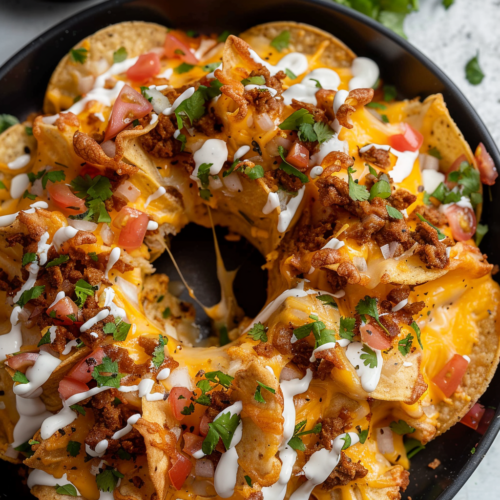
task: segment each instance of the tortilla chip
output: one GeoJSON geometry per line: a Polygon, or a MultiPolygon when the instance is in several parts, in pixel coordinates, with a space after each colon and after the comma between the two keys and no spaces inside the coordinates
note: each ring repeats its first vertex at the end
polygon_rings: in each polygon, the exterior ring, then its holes
{"type": "Polygon", "coordinates": [[[87,50],[87,57],[84,64],[72,62],[69,52],[59,63],[50,80],[44,102],[44,113],[53,114],[70,107],[77,96],[82,95],[78,90],[78,79],[91,75],[101,74],[103,63],[107,68],[113,64],[113,53],[124,46],[129,58],[135,57],[148,52],[152,49],[163,46],[168,28],[156,24],[137,21],[135,22],[126,22],[112,25],[97,32],[75,45],[74,49],[83,48],[87,50]]]}

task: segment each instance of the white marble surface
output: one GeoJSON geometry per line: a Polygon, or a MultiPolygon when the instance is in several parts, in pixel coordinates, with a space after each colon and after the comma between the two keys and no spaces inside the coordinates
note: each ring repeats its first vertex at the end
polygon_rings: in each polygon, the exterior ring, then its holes
{"type": "MultiPolygon", "coordinates": [[[[500,0],[455,0],[455,4],[447,11],[442,8],[440,0],[420,0],[421,6],[420,11],[409,16],[406,21],[406,30],[410,41],[435,62],[452,78],[476,108],[498,144],[500,143],[500,0]],[[465,78],[465,63],[479,51],[480,55],[480,64],[486,76],[480,86],[471,86],[465,78]]],[[[0,65],[35,37],[65,18],[103,0],[91,0],[80,2],[45,2],[33,0],[0,0],[0,32],[2,36],[0,47],[0,65]]],[[[499,436],[476,471],[454,500],[498,500],[500,496],[498,481],[500,466],[500,440],[499,436]]]]}

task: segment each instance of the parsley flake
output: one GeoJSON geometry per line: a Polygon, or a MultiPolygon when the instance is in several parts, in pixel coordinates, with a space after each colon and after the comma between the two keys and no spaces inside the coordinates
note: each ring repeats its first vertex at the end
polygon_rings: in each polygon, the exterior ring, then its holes
{"type": "Polygon", "coordinates": [[[398,343],[398,349],[403,356],[404,356],[408,355],[411,349],[413,340],[415,338],[410,334],[408,334],[405,338],[400,340],[398,343]]]}
{"type": "Polygon", "coordinates": [[[70,52],[70,57],[71,61],[75,63],[84,64],[86,61],[88,54],[88,50],[84,48],[78,48],[76,49],[71,49],[70,52]]]}
{"type": "Polygon", "coordinates": [[[392,431],[399,435],[409,434],[415,432],[415,428],[411,427],[406,421],[400,419],[398,422],[393,421],[389,426],[390,427],[392,431]]]}
{"type": "Polygon", "coordinates": [[[264,398],[261,393],[261,389],[265,389],[273,394],[275,394],[276,390],[264,384],[259,381],[257,381],[258,386],[257,387],[254,395],[254,399],[259,402],[262,403],[266,403],[265,399],[264,398]]]}
{"type": "Polygon", "coordinates": [[[155,348],[153,351],[152,357],[152,361],[155,367],[158,368],[161,366],[164,361],[165,357],[165,353],[164,348],[166,344],[167,346],[168,341],[168,337],[164,337],[164,336],[160,334],[159,337],[159,344],[155,348]]]}
{"type": "Polygon", "coordinates": [[[377,356],[374,350],[373,350],[368,346],[366,345],[365,344],[361,350],[365,353],[360,356],[360,359],[364,360],[363,361],[365,366],[369,366],[370,369],[377,368],[378,364],[377,356]]]}
{"type": "Polygon", "coordinates": [[[348,169],[348,175],[349,197],[354,201],[365,201],[370,198],[370,194],[367,190],[366,186],[362,185],[359,185],[357,181],[354,181],[351,174],[356,171],[350,167],[348,169]]]}
{"type": "Polygon", "coordinates": [[[77,490],[76,489],[74,485],[70,484],[63,485],[61,486],[58,484],[55,485],[56,491],[56,493],[62,495],[66,495],[75,497],[78,496],[77,490]]]}
{"type": "Polygon", "coordinates": [[[261,322],[254,324],[250,330],[249,329],[248,335],[254,339],[252,340],[258,341],[267,342],[268,338],[266,332],[267,329],[261,322]]]}
{"type": "Polygon", "coordinates": [[[116,487],[118,483],[119,479],[125,476],[117,470],[108,468],[102,472],[96,475],[96,482],[99,490],[106,492],[112,492],[116,487]]]}
{"type": "Polygon", "coordinates": [[[210,455],[214,450],[220,438],[226,448],[226,450],[230,448],[231,442],[235,432],[240,422],[240,416],[236,414],[231,415],[230,411],[221,415],[213,422],[209,424],[209,431],[202,445],[202,450],[205,455],[210,455]]]}
{"type": "Polygon", "coordinates": [[[26,253],[23,255],[22,264],[23,267],[32,262],[36,262],[37,260],[37,254],[35,253],[26,253]]]}
{"type": "Polygon", "coordinates": [[[44,291],[45,289],[45,285],[41,285],[43,286],[36,286],[28,290],[25,290],[22,294],[20,298],[16,303],[16,304],[22,308],[31,300],[38,298],[44,291]]]}
{"type": "Polygon", "coordinates": [[[476,56],[469,60],[465,68],[465,72],[467,80],[473,85],[478,85],[481,83],[485,76],[480,67],[478,58],[480,53],[477,53],[476,56]]]}
{"type": "Polygon", "coordinates": [[[69,256],[65,254],[63,254],[58,257],[47,263],[45,267],[48,268],[55,266],[58,266],[68,261],[69,260],[69,256]]]}
{"type": "Polygon", "coordinates": [[[19,121],[15,116],[7,114],[0,114],[0,133],[4,132],[6,130],[12,126],[17,124],[20,122],[19,121]]]}
{"type": "Polygon", "coordinates": [[[122,46],[113,53],[113,62],[115,63],[119,63],[125,61],[127,58],[128,54],[125,48],[125,47],[122,46]]]}
{"type": "Polygon", "coordinates": [[[66,448],[67,452],[73,457],[75,457],[79,454],[81,446],[81,443],[76,441],[69,441],[66,448]]]}
{"type": "Polygon", "coordinates": [[[340,317],[340,321],[339,334],[340,338],[346,339],[352,341],[354,336],[355,318],[350,318],[340,317]]]}
{"type": "Polygon", "coordinates": [[[421,331],[418,325],[414,320],[410,326],[414,329],[417,339],[418,342],[422,350],[423,348],[423,346],[421,340],[421,331]]]}
{"type": "Polygon", "coordinates": [[[16,371],[13,376],[12,379],[14,382],[17,382],[21,384],[25,384],[29,383],[29,381],[25,374],[19,371],[16,371]]]}
{"type": "Polygon", "coordinates": [[[92,376],[96,381],[99,388],[104,386],[116,388],[120,387],[120,380],[126,375],[118,372],[118,364],[116,361],[114,362],[107,356],[102,359],[102,363],[94,367],[92,374],[92,376]]]}
{"type": "Polygon", "coordinates": [[[278,52],[282,52],[281,51],[289,46],[290,38],[290,31],[286,30],[284,30],[270,42],[270,45],[275,48],[278,52]]]}

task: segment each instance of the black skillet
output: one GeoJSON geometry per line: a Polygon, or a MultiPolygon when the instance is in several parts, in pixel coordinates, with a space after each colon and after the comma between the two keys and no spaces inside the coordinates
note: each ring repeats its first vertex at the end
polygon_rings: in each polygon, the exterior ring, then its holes
{"type": "MultiPolygon", "coordinates": [[[[124,21],[141,20],[209,33],[230,30],[237,33],[259,23],[281,20],[292,20],[311,24],[334,34],[360,55],[372,58],[379,64],[384,81],[395,85],[403,97],[427,96],[434,93],[442,93],[452,116],[473,148],[482,141],[500,168],[500,156],[491,136],[473,108],[457,88],[440,69],[405,40],[366,16],[328,1],[318,0],[254,0],[246,2],[230,0],[190,0],[185,2],[161,0],[112,0],[88,9],[59,24],[23,48],[0,69],[0,113],[9,113],[24,119],[30,112],[41,109],[45,89],[53,69],[70,48],[83,38],[108,25],[124,21]]],[[[412,458],[411,483],[403,497],[411,496],[413,500],[449,500],[453,498],[481,461],[500,429],[500,410],[484,436],[459,423],[412,458]],[[436,457],[442,462],[435,471],[426,466],[436,457]]],[[[217,302],[219,296],[211,231],[190,224],[173,242],[173,251],[186,277],[206,306],[217,302]]],[[[229,269],[241,266],[235,285],[237,297],[249,316],[254,316],[265,301],[265,276],[260,269],[264,259],[248,244],[226,242],[222,228],[218,233],[222,253],[229,269]]],[[[481,248],[496,263],[496,245],[500,245],[500,220],[493,216],[500,203],[500,182],[491,189],[492,196],[485,196],[483,221],[491,229],[484,239],[481,248]]],[[[3,462],[1,477],[12,479],[2,482],[1,497],[19,500],[32,498],[12,465],[3,462]]],[[[479,401],[486,406],[500,407],[500,373],[496,374],[489,388],[479,401]]],[[[167,256],[156,262],[157,269],[178,279],[167,256]]],[[[207,333],[208,324],[199,313],[202,330],[207,333]]]]}

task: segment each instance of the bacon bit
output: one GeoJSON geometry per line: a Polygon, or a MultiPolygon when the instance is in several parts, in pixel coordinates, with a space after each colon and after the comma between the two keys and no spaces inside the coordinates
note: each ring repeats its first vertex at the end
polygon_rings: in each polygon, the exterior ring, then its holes
{"type": "Polygon", "coordinates": [[[439,459],[435,458],[433,461],[428,464],[428,467],[434,470],[441,465],[441,461],[439,459]]]}
{"type": "Polygon", "coordinates": [[[389,152],[372,146],[371,148],[364,152],[360,152],[358,148],[360,158],[365,161],[372,163],[376,166],[384,169],[390,167],[390,157],[389,152]]]}

